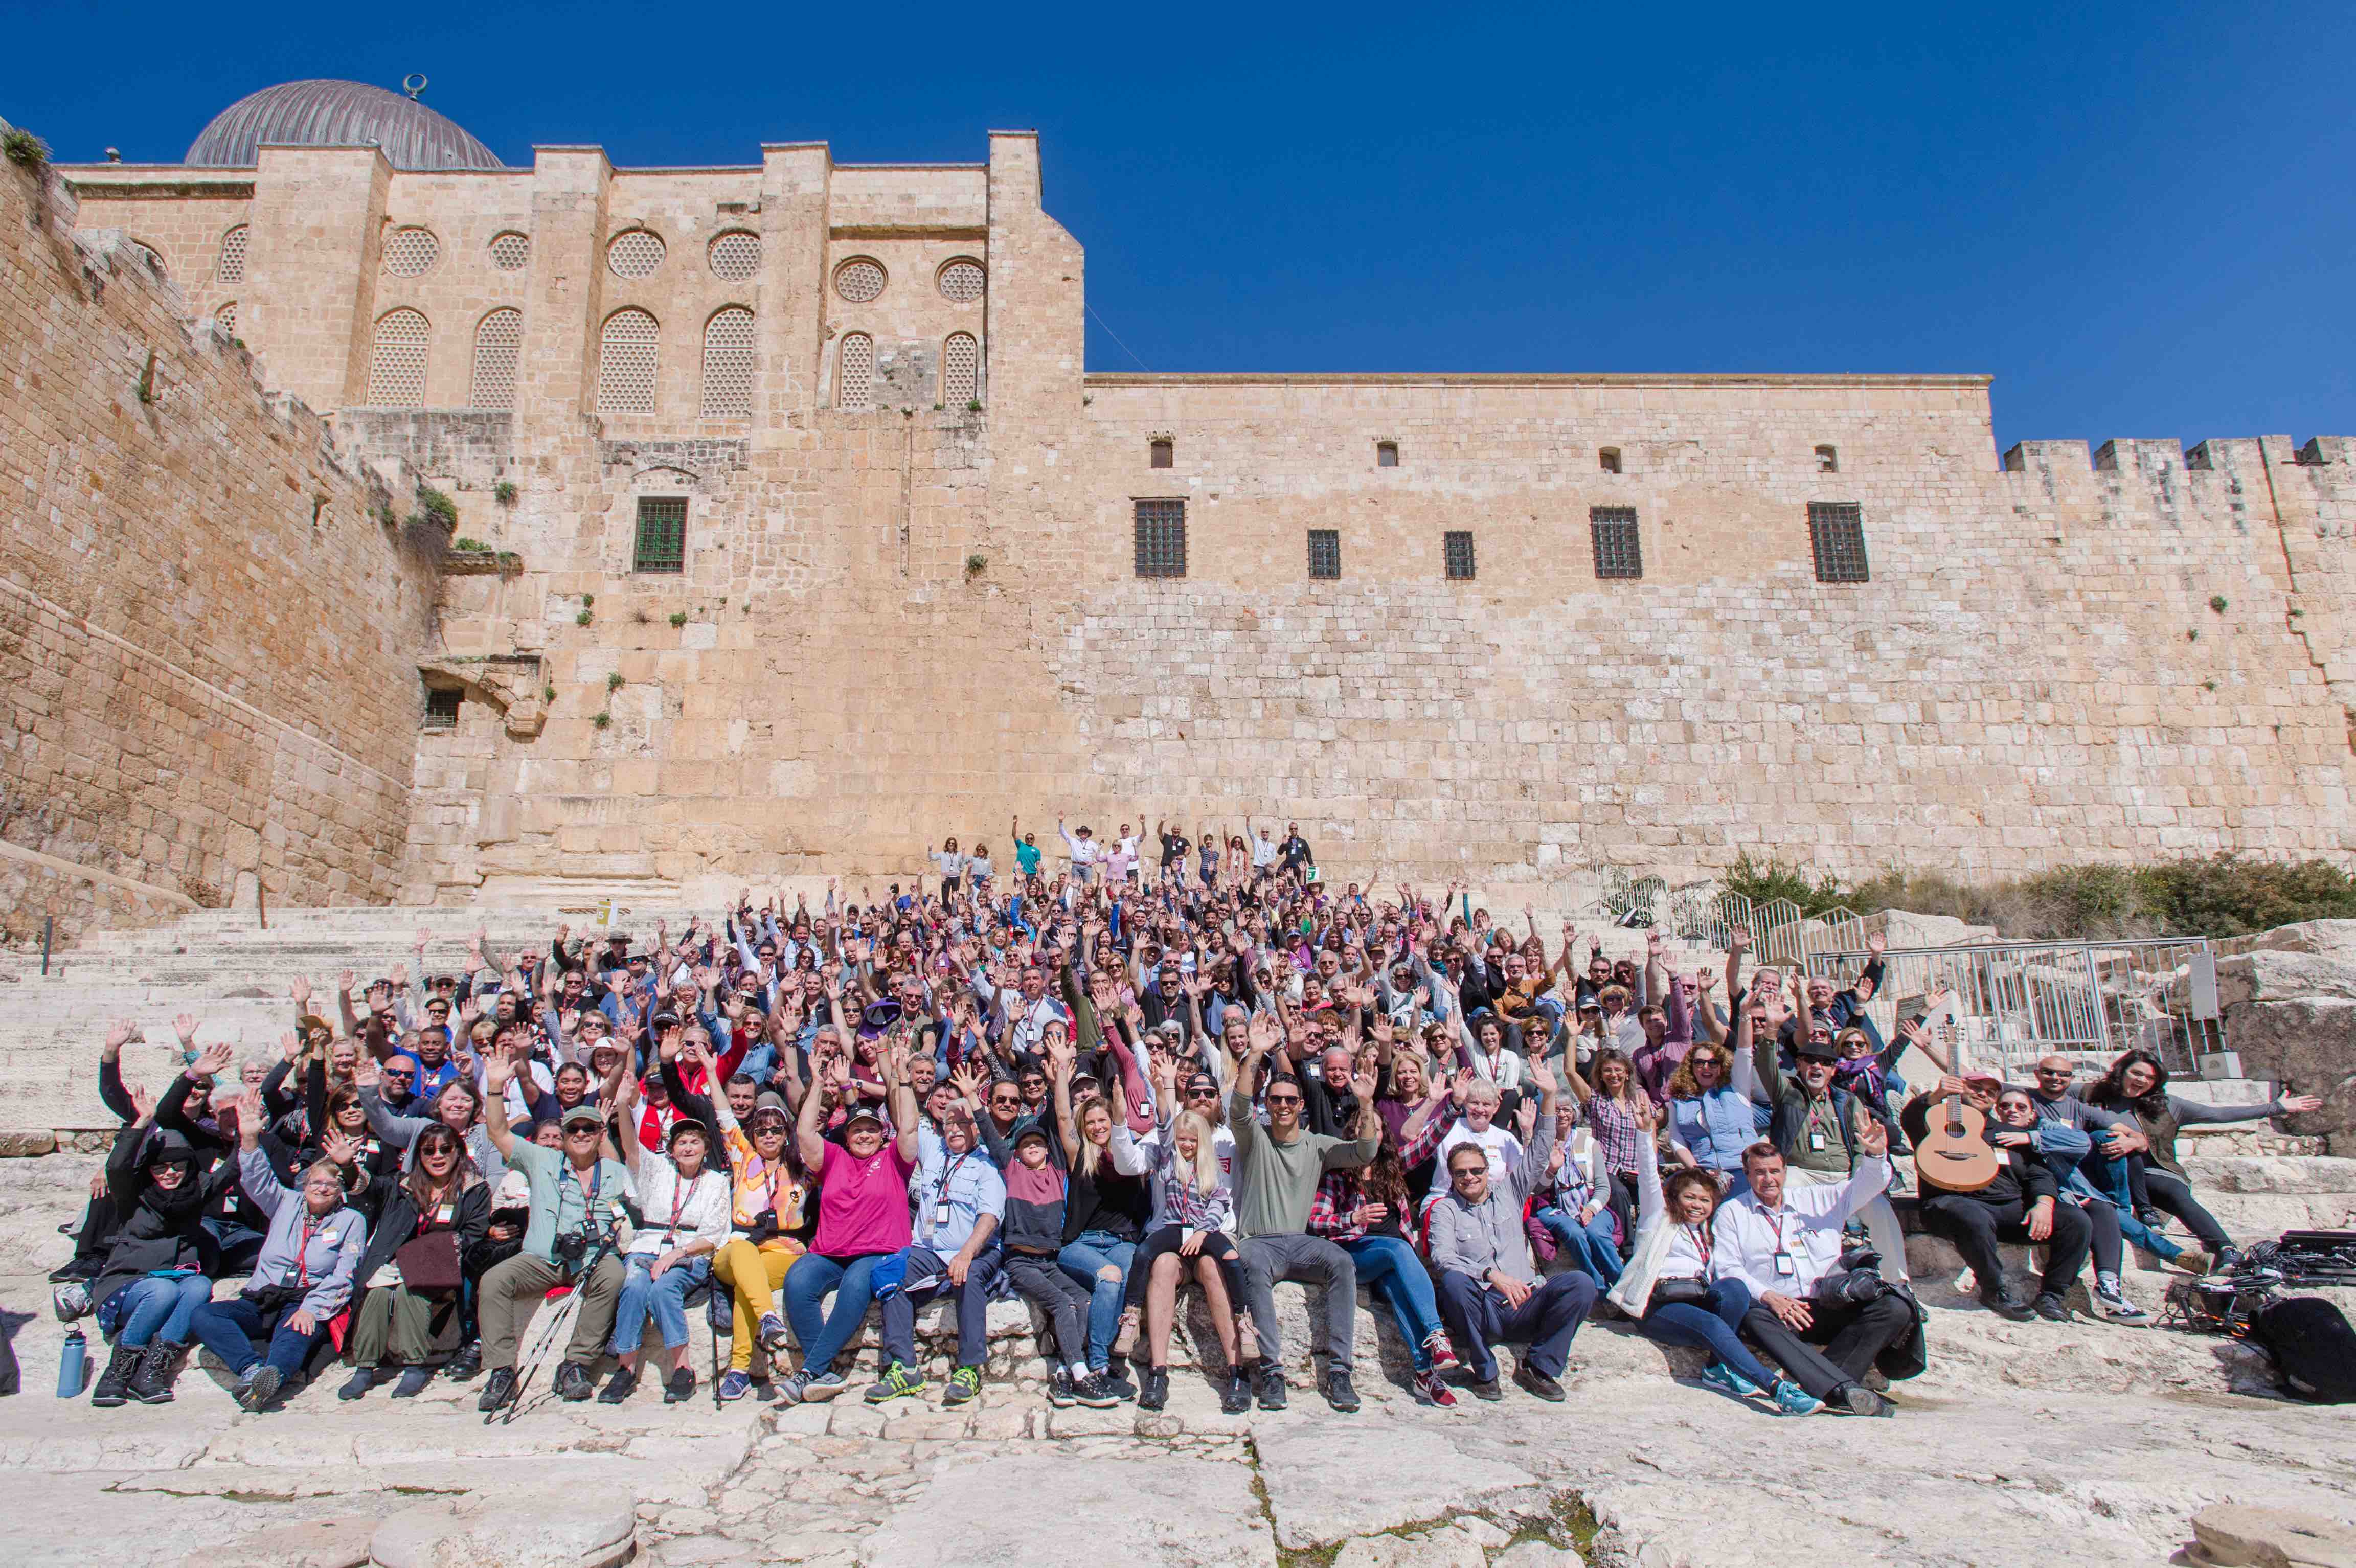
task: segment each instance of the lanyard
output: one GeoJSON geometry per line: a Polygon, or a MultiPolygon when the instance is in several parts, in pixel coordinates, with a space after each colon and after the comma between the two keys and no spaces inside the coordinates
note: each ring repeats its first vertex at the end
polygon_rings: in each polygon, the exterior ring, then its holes
{"type": "Polygon", "coordinates": [[[1708,1226],[1683,1225],[1682,1227],[1699,1255],[1706,1274],[1710,1267],[1712,1253],[1712,1239],[1708,1226]]]}
{"type": "MultiPolygon", "coordinates": [[[[601,1158],[593,1165],[586,1189],[584,1208],[584,1229],[592,1228],[594,1223],[594,1211],[598,1198],[603,1162],[601,1158]]],[[[559,1181],[561,1204],[562,1185],[568,1180],[577,1186],[581,1184],[568,1158],[560,1162],[559,1181]]]]}
{"type": "Polygon", "coordinates": [[[296,1287],[307,1289],[309,1283],[307,1269],[307,1252],[314,1235],[319,1226],[306,1215],[298,1244],[296,1277],[296,1287]]]}

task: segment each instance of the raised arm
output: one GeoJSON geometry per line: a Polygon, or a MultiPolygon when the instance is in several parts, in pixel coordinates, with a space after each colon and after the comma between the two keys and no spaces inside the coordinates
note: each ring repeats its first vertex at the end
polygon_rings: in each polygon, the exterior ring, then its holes
{"type": "Polygon", "coordinates": [[[504,1095],[514,1072],[514,1064],[503,1052],[492,1051],[484,1063],[486,1093],[482,1110],[485,1128],[502,1161],[512,1160],[516,1140],[509,1125],[504,1095]]]}

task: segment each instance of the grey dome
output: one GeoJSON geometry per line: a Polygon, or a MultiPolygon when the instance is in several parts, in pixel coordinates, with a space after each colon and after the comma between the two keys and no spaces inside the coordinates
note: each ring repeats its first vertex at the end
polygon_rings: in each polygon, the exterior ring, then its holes
{"type": "Polygon", "coordinates": [[[454,122],[409,97],[377,87],[340,80],[317,80],[279,84],[248,95],[217,115],[193,143],[183,162],[187,165],[252,167],[261,144],[379,145],[394,167],[406,170],[495,169],[506,166],[487,147],[454,122]]]}

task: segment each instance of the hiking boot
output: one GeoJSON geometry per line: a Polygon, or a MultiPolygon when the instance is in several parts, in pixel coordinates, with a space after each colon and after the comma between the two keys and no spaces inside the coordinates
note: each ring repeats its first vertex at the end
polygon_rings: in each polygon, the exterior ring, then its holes
{"type": "Polygon", "coordinates": [[[618,1404],[626,1402],[635,1391],[639,1380],[639,1372],[626,1366],[620,1366],[613,1373],[606,1385],[597,1395],[599,1403],[618,1404]]]}
{"type": "Polygon", "coordinates": [[[1353,1385],[1349,1370],[1342,1367],[1329,1369],[1322,1391],[1330,1407],[1340,1413],[1354,1413],[1361,1407],[1361,1402],[1353,1385]]]}
{"type": "Polygon", "coordinates": [[[1565,1397],[1565,1392],[1559,1381],[1525,1362],[1518,1367],[1515,1374],[1515,1382],[1535,1397],[1549,1403],[1561,1403],[1565,1397]]]}
{"type": "Polygon", "coordinates": [[[283,1381],[283,1374],[273,1365],[264,1360],[239,1383],[236,1397],[238,1403],[251,1413],[261,1413],[269,1408],[278,1394],[283,1381]]]}
{"type": "Polygon", "coordinates": [[[513,1368],[502,1367],[492,1371],[477,1401],[477,1411],[487,1413],[496,1412],[513,1399],[517,1381],[513,1368]]]}
{"type": "Polygon", "coordinates": [[[1122,1403],[1122,1396],[1101,1373],[1091,1371],[1074,1385],[1073,1396],[1080,1405],[1093,1409],[1112,1408],[1122,1403]]]}
{"type": "MultiPolygon", "coordinates": [[[[723,1403],[742,1400],[750,1392],[752,1380],[746,1371],[732,1369],[722,1377],[715,1392],[717,1400],[723,1403]]],[[[798,1400],[798,1373],[781,1385],[779,1392],[789,1404],[798,1400]]]]}
{"type": "Polygon", "coordinates": [[[697,1378],[692,1369],[683,1365],[673,1371],[666,1381],[664,1389],[664,1402],[668,1404],[684,1403],[693,1397],[697,1387],[697,1378]]]}
{"type": "Polygon", "coordinates": [[[337,1392],[339,1401],[358,1401],[374,1387],[379,1381],[377,1369],[373,1367],[357,1368],[337,1392]]]}
{"type": "Polygon", "coordinates": [[[91,1403],[95,1407],[111,1408],[122,1406],[128,1402],[131,1379],[143,1355],[144,1347],[125,1347],[118,1343],[113,1349],[107,1365],[91,1390],[91,1403]]]}
{"type": "Polygon", "coordinates": [[[1458,1404],[1457,1395],[1435,1368],[1416,1371],[1413,1385],[1418,1398],[1422,1402],[1440,1408],[1453,1408],[1458,1404]]]}
{"type": "Polygon", "coordinates": [[[895,1360],[886,1369],[880,1379],[866,1390],[863,1398],[868,1404],[882,1404],[894,1400],[918,1395],[926,1381],[920,1372],[895,1360]]]}
{"type": "Polygon", "coordinates": [[[1778,1414],[1788,1416],[1804,1416],[1817,1413],[1825,1408],[1824,1403],[1790,1381],[1783,1380],[1776,1383],[1772,1395],[1778,1414]]]}
{"type": "Polygon", "coordinates": [[[1251,1409],[1252,1397],[1248,1379],[1240,1368],[1231,1368],[1221,1389],[1221,1409],[1224,1413],[1236,1414],[1247,1413],[1251,1409]]]}
{"type": "Polygon", "coordinates": [[[961,1365],[952,1371],[946,1387],[943,1401],[944,1406],[954,1407],[971,1402],[979,1397],[980,1391],[980,1368],[961,1365]]]}
{"type": "Polygon", "coordinates": [[[418,1397],[431,1382],[435,1370],[431,1365],[412,1365],[405,1367],[391,1397],[394,1399],[412,1399],[418,1397]]]}
{"type": "Polygon", "coordinates": [[[1167,1403],[1169,1382],[1167,1369],[1161,1367],[1149,1367],[1143,1374],[1141,1385],[1137,1397],[1139,1409],[1157,1411],[1163,1409],[1167,1403]]]}
{"type": "Polygon", "coordinates": [[[2034,1316],[2032,1308],[2021,1300],[2009,1285],[2000,1284],[1992,1290],[1985,1289],[1980,1292],[1978,1299],[1987,1309],[2010,1321],[2026,1323],[2034,1316]]]}
{"type": "Polygon", "coordinates": [[[151,1340],[144,1349],[130,1383],[131,1396],[143,1403],[156,1404],[173,1402],[173,1386],[185,1346],[158,1339],[151,1340]]]}
{"type": "Polygon", "coordinates": [[[552,1381],[554,1389],[560,1398],[570,1403],[589,1400],[594,1392],[594,1380],[588,1367],[577,1362],[566,1361],[560,1364],[552,1381]]]}
{"type": "Polygon", "coordinates": [[[1279,1411],[1286,1408],[1288,1394],[1282,1371],[1272,1362],[1264,1360],[1257,1364],[1252,1379],[1258,1407],[1264,1411],[1279,1411]]]}
{"type": "Polygon", "coordinates": [[[2071,1318],[2070,1311],[2061,1296],[2052,1292],[2040,1292],[2034,1298],[2031,1309],[2037,1317],[2051,1322],[2067,1323],[2071,1318]]]}

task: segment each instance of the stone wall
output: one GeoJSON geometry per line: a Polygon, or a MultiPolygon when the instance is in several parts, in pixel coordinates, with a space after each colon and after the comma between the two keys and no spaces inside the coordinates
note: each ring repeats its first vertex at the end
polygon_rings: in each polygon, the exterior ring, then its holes
{"type": "Polygon", "coordinates": [[[72,197],[14,165],[0,165],[0,493],[9,497],[0,550],[0,680],[8,711],[0,731],[0,837],[19,852],[0,856],[0,909],[8,937],[27,938],[52,914],[69,935],[86,923],[127,923],[231,899],[256,876],[279,902],[386,901],[396,892],[420,701],[414,656],[431,627],[435,573],[378,519],[391,496],[336,451],[321,420],[257,385],[247,356],[206,325],[189,325],[187,301],[114,230],[76,231],[72,197]]]}

